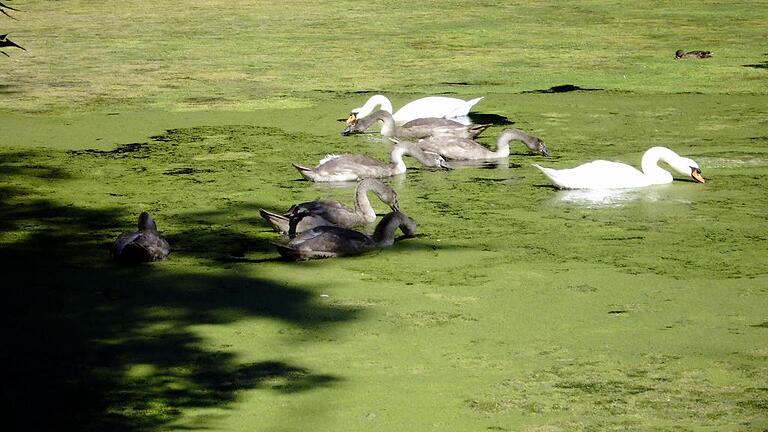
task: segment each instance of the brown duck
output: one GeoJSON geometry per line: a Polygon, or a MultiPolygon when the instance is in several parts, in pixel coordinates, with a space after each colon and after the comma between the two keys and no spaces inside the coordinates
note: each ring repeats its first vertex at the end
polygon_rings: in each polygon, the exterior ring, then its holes
{"type": "Polygon", "coordinates": [[[712,55],[711,51],[705,51],[697,50],[686,52],[682,50],[677,50],[675,54],[675,59],[697,59],[710,58],[712,55]]]}
{"type": "Polygon", "coordinates": [[[166,258],[170,252],[170,247],[167,241],[158,233],[156,224],[148,212],[142,212],[138,220],[138,231],[129,232],[122,235],[115,241],[112,250],[112,255],[116,261],[126,263],[133,263],[157,261],[166,258]]]}

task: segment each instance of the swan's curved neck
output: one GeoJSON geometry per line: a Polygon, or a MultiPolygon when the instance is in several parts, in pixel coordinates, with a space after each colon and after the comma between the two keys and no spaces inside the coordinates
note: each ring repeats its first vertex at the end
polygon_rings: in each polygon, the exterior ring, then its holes
{"type": "Polygon", "coordinates": [[[510,142],[514,139],[522,139],[514,130],[505,130],[497,139],[496,146],[497,146],[495,151],[493,151],[494,156],[500,158],[508,157],[510,153],[510,142]]]}
{"type": "Polygon", "coordinates": [[[394,242],[395,236],[395,232],[399,226],[403,223],[402,217],[397,213],[393,212],[386,215],[377,225],[373,235],[373,239],[378,247],[384,247],[391,246],[394,242]]]}
{"type": "Polygon", "coordinates": [[[359,183],[356,190],[355,197],[356,213],[362,216],[365,221],[369,223],[373,222],[376,218],[376,213],[372,206],[368,197],[368,192],[376,187],[375,186],[371,179],[366,179],[359,183]]]}
{"type": "MultiPolygon", "coordinates": [[[[537,140],[519,129],[505,129],[497,140],[497,145],[500,149],[504,144],[508,151],[509,144],[512,140],[517,140],[523,142],[531,151],[540,151],[537,140]]],[[[510,152],[507,151],[506,157],[510,152]]]]}
{"type": "Polygon", "coordinates": [[[667,171],[659,166],[658,163],[660,160],[665,162],[674,167],[679,165],[681,158],[676,152],[664,147],[652,147],[643,154],[641,161],[641,167],[642,171],[650,180],[654,184],[670,183],[672,180],[672,175],[667,171]]]}
{"type": "Polygon", "coordinates": [[[405,163],[403,159],[404,154],[408,153],[413,155],[408,147],[401,144],[398,145],[394,146],[390,154],[390,167],[392,170],[394,175],[403,173],[406,171],[406,167],[405,163]]]}
{"type": "Polygon", "coordinates": [[[388,98],[382,95],[375,95],[368,99],[368,100],[364,106],[358,109],[357,113],[357,117],[365,117],[372,113],[375,108],[380,105],[382,110],[392,113],[392,105],[388,98]]]}
{"type": "Polygon", "coordinates": [[[359,128],[366,131],[372,124],[378,121],[382,121],[383,123],[381,130],[381,135],[388,137],[396,136],[396,126],[391,113],[384,110],[379,110],[359,120],[359,128]]]}
{"type": "Polygon", "coordinates": [[[408,154],[419,162],[423,165],[428,167],[432,167],[436,166],[435,160],[429,156],[420,148],[416,145],[406,142],[400,142],[396,147],[396,148],[400,147],[403,154],[408,154]]]}

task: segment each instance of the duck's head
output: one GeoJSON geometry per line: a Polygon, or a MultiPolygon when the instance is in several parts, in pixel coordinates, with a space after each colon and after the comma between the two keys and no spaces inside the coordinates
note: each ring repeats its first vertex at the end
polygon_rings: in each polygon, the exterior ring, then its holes
{"type": "Polygon", "coordinates": [[[139,231],[157,231],[157,227],[155,222],[152,218],[148,212],[142,212],[139,217],[138,222],[138,227],[139,231]]]}
{"type": "Polygon", "coordinates": [[[360,112],[356,111],[352,111],[346,121],[347,124],[349,125],[354,123],[359,119],[358,114],[360,112]]]}
{"type": "Polygon", "coordinates": [[[675,54],[675,58],[678,59],[682,58],[684,56],[685,52],[682,50],[677,50],[675,54]]]}

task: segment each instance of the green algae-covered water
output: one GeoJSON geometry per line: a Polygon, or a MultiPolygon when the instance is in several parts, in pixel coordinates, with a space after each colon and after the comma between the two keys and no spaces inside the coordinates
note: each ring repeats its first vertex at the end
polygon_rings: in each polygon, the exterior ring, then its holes
{"type": "Polygon", "coordinates": [[[557,4],[477,3],[462,9],[426,2],[406,10],[394,3],[369,38],[356,35],[357,24],[386,8],[341,2],[287,8],[244,2],[209,2],[187,9],[129,1],[131,8],[96,20],[108,8],[100,3],[63,1],[28,10],[20,22],[1,21],[31,53],[10,52],[0,92],[0,255],[3,265],[4,399],[12,429],[306,431],[368,430],[497,431],[758,431],[768,428],[768,244],[766,179],[768,172],[768,109],[762,28],[767,9],[759,3],[702,3],[692,11],[670,6],[632,9],[596,2],[574,2],[564,15],[557,4]],[[418,236],[361,257],[297,263],[282,262],[270,242],[280,239],[258,215],[259,208],[282,210],[297,202],[326,197],[351,204],[355,184],[315,184],[301,180],[290,162],[313,165],[329,153],[362,153],[385,159],[390,146],[374,134],[346,137],[339,135],[348,112],[375,92],[387,93],[396,107],[421,96],[454,92],[467,99],[484,94],[475,118],[497,121],[481,141],[490,146],[504,127],[517,127],[544,139],[554,157],[531,156],[520,143],[506,162],[444,171],[425,170],[409,159],[407,174],[387,181],[398,192],[401,209],[418,222],[418,236]],[[700,163],[706,184],[681,178],[669,185],[609,193],[555,190],[531,163],[565,169],[598,158],[638,165],[642,153],[653,145],[664,145],[700,163]],[[174,250],[167,261],[136,267],[113,265],[108,246],[146,210],[151,212],[174,250]],[[680,43],[716,51],[708,62],[675,63],[670,57],[680,43]],[[117,31],[135,20],[144,26],[131,44],[117,31]],[[70,42],[69,62],[61,62],[61,39],[38,42],[48,31],[70,42]],[[126,67],[137,73],[125,82],[115,79],[126,67]],[[350,64],[350,42],[364,47],[350,64]],[[201,30],[223,28],[223,36],[201,30]],[[426,59],[414,55],[431,47],[426,59]]]}

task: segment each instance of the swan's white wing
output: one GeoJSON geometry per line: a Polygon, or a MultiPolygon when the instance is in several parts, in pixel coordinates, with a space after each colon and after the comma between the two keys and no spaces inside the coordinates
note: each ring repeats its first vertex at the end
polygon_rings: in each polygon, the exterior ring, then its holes
{"type": "Polygon", "coordinates": [[[631,166],[622,163],[598,160],[569,169],[557,170],[536,165],[552,182],[556,187],[567,189],[601,189],[624,188],[640,187],[650,185],[649,180],[642,172],[631,166]]]}
{"type": "MultiPolygon", "coordinates": [[[[393,114],[394,121],[401,123],[420,118],[431,117],[453,117],[466,115],[471,107],[468,102],[461,99],[441,96],[431,96],[411,101],[393,114]]],[[[481,99],[477,98],[472,105],[481,99]]]]}

